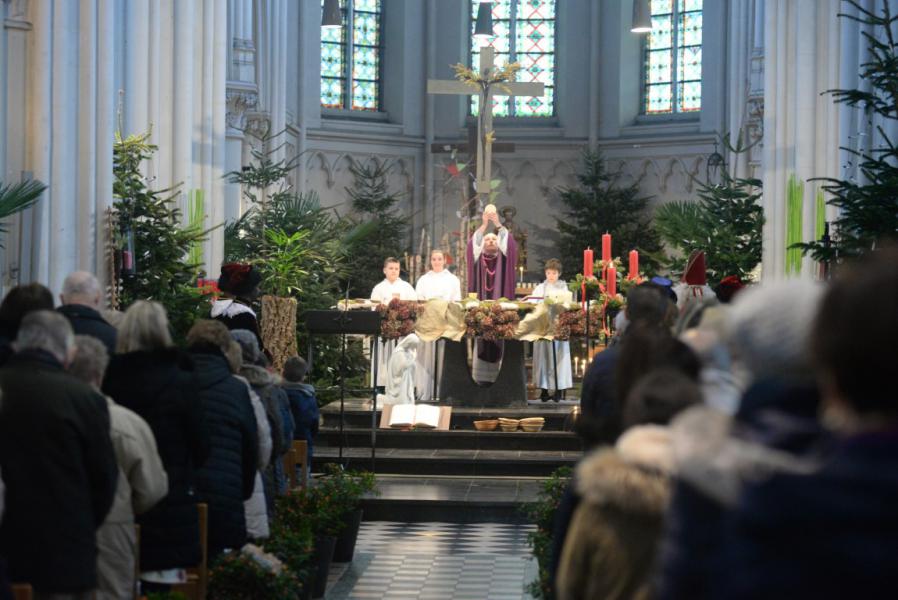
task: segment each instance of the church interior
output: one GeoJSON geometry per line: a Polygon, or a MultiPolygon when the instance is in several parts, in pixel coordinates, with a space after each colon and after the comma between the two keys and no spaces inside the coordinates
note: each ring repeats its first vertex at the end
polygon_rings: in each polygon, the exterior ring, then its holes
{"type": "Polygon", "coordinates": [[[0,600],[316,598],[609,599],[886,597],[897,586],[898,400],[888,379],[898,356],[898,0],[1,0],[0,13],[0,600]]]}

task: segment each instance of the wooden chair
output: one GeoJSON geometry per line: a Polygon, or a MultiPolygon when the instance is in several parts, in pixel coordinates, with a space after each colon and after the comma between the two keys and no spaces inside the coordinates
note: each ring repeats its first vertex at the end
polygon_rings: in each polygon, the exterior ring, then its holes
{"type": "Polygon", "coordinates": [[[308,485],[308,446],[306,440],[294,440],[292,450],[295,454],[294,461],[295,466],[293,470],[294,478],[297,470],[299,474],[299,487],[305,489],[308,485]]]}
{"type": "Polygon", "coordinates": [[[32,600],[33,596],[33,590],[31,584],[12,584],[12,593],[14,600],[32,600]]]}
{"type": "Polygon", "coordinates": [[[199,528],[201,551],[201,561],[196,567],[188,569],[188,581],[184,584],[176,585],[172,587],[172,591],[183,593],[189,600],[205,600],[208,580],[208,505],[204,503],[198,503],[197,507],[199,518],[199,528]]]}
{"type": "Polygon", "coordinates": [[[288,491],[296,488],[298,484],[296,469],[296,451],[292,447],[283,455],[283,462],[284,472],[286,473],[288,484],[288,491]]]}

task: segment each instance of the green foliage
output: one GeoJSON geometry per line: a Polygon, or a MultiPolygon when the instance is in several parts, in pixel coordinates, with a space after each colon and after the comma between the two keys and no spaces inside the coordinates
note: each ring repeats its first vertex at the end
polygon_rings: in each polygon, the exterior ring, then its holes
{"type": "Polygon", "coordinates": [[[355,253],[350,266],[348,281],[351,297],[368,297],[371,291],[383,278],[383,260],[389,256],[400,258],[406,249],[405,240],[409,223],[407,217],[400,216],[396,211],[401,195],[389,192],[387,181],[390,164],[370,160],[364,163],[353,162],[349,169],[354,177],[354,185],[346,190],[352,202],[352,207],[356,214],[353,218],[355,224],[368,223],[373,225],[359,241],[360,252],[355,253]]]}
{"type": "Polygon", "coordinates": [[[215,562],[210,570],[208,596],[209,600],[245,600],[253,598],[264,598],[268,600],[298,600],[303,586],[289,568],[282,568],[278,571],[273,571],[265,567],[251,556],[241,552],[232,552],[223,555],[215,562]]]}
{"type": "Polygon", "coordinates": [[[309,270],[303,266],[321,262],[325,259],[307,243],[311,234],[311,230],[299,230],[289,234],[280,229],[268,229],[264,231],[267,244],[262,247],[261,256],[256,262],[262,276],[262,290],[268,293],[282,298],[302,294],[302,283],[308,279],[309,270]]]}
{"type": "MultiPolygon", "coordinates": [[[[4,219],[16,213],[26,210],[35,204],[47,186],[41,182],[36,180],[30,180],[12,184],[5,185],[0,182],[0,219],[4,219]]],[[[5,224],[0,224],[0,237],[7,232],[7,228],[5,224]]],[[[1,243],[0,248],[4,248],[1,243]]]]}
{"type": "Polygon", "coordinates": [[[535,599],[550,600],[554,597],[551,590],[548,568],[551,560],[552,534],[554,523],[554,517],[565,491],[570,483],[572,472],[569,467],[560,467],[543,484],[537,500],[525,507],[526,516],[536,525],[537,530],[528,535],[528,540],[539,565],[539,579],[530,583],[527,590],[535,599]]]}
{"type": "MultiPolygon", "coordinates": [[[[351,278],[350,261],[354,254],[362,254],[362,242],[376,227],[376,223],[355,223],[339,217],[334,211],[322,208],[315,191],[298,195],[290,187],[288,178],[296,163],[296,158],[272,160],[272,151],[253,149],[253,162],[240,170],[226,174],[230,182],[242,184],[250,208],[241,218],[225,225],[225,261],[253,262],[263,271],[263,291],[277,295],[297,297],[300,311],[331,308],[342,294],[343,282],[351,278]]],[[[325,404],[336,397],[341,353],[339,336],[316,336],[314,340],[314,358],[308,380],[315,385],[319,402],[325,404]]],[[[367,368],[360,343],[354,340],[348,343],[346,369],[348,384],[359,383],[367,368]]],[[[298,320],[298,347],[304,352],[309,339],[303,322],[298,320]]]]}
{"type": "Polygon", "coordinates": [[[581,169],[577,176],[578,186],[559,189],[560,198],[565,206],[565,217],[556,219],[560,237],[558,245],[561,260],[564,265],[582,265],[583,249],[589,246],[600,248],[602,234],[609,232],[612,236],[614,256],[623,256],[633,249],[639,250],[642,270],[651,273],[657,266],[657,257],[661,251],[660,239],[652,224],[648,204],[651,198],[639,195],[639,182],[628,185],[620,184],[621,172],[607,172],[603,157],[598,151],[587,148],[583,152],[581,169]]]}
{"type": "Polygon", "coordinates": [[[344,516],[360,508],[360,502],[365,495],[378,493],[376,489],[376,479],[374,473],[367,471],[350,471],[345,469],[340,465],[330,463],[325,468],[325,475],[316,479],[318,485],[325,484],[330,492],[330,501],[338,511],[342,510],[344,516]]]}
{"type": "MultiPolygon", "coordinates": [[[[689,254],[695,250],[704,250],[706,254],[708,282],[712,287],[726,276],[737,275],[744,280],[761,260],[762,236],[764,217],[761,205],[761,180],[734,178],[723,168],[720,184],[698,183],[698,200],[667,203],[657,208],[655,216],[655,224],[662,238],[668,246],[678,251],[679,255],[667,259],[667,266],[675,273],[682,273],[689,254]]],[[[735,148],[729,148],[736,152],[745,151],[740,141],[735,148]]]]}
{"type": "MultiPolygon", "coordinates": [[[[130,231],[134,239],[136,274],[121,279],[121,308],[125,309],[137,300],[153,300],[162,303],[166,309],[176,339],[182,339],[196,319],[201,317],[208,311],[207,300],[199,292],[195,285],[200,265],[189,261],[189,254],[194,244],[204,241],[205,233],[196,227],[182,228],[182,216],[175,199],[174,190],[150,190],[141,171],[141,164],[152,157],[157,147],[149,143],[149,133],[132,135],[124,139],[117,132],[113,149],[113,209],[120,231],[130,231]]],[[[121,250],[124,239],[116,239],[116,247],[121,250]]]]}
{"type": "MultiPolygon", "coordinates": [[[[868,151],[857,151],[845,148],[859,164],[860,174],[857,180],[849,179],[824,178],[822,187],[829,195],[828,204],[837,208],[840,214],[834,221],[836,234],[830,246],[825,246],[820,240],[796,245],[805,254],[809,254],[817,261],[841,259],[859,256],[873,249],[877,243],[898,241],[898,149],[881,125],[875,128],[879,141],[876,147],[868,151]]],[[[870,12],[853,0],[846,0],[857,9],[859,16],[839,14],[863,25],[861,35],[866,39],[870,59],[861,65],[860,77],[868,84],[862,89],[844,89],[828,90],[835,97],[835,102],[864,110],[866,115],[876,114],[885,122],[898,120],[898,43],[894,30],[898,15],[892,15],[889,0],[882,0],[880,13],[870,12]]]]}
{"type": "Polygon", "coordinates": [[[311,576],[311,562],[313,557],[315,542],[312,528],[310,522],[300,523],[298,527],[293,529],[286,526],[282,520],[276,519],[271,522],[270,536],[264,543],[264,550],[274,555],[286,565],[302,582],[308,584],[311,576]]]}

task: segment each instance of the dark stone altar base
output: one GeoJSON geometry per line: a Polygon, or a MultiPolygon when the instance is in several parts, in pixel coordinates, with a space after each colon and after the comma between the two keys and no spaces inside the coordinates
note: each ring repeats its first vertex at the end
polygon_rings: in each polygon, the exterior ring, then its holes
{"type": "Polygon", "coordinates": [[[525,407],[527,403],[526,370],[524,364],[523,342],[516,340],[505,341],[501,368],[496,382],[488,386],[481,386],[473,381],[467,361],[467,341],[455,342],[447,340],[444,346],[445,350],[443,367],[439,382],[439,397],[442,402],[454,406],[477,407],[525,407]]]}

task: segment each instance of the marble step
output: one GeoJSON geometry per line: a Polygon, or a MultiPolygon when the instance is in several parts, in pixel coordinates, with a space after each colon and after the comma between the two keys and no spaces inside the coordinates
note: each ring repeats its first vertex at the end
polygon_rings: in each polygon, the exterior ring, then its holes
{"type": "MultiPolygon", "coordinates": [[[[574,433],[560,431],[518,432],[484,431],[457,429],[446,431],[428,431],[424,430],[404,431],[378,429],[376,435],[377,448],[462,449],[487,450],[550,450],[575,452],[581,450],[580,440],[574,433]]],[[[347,427],[343,431],[344,447],[370,447],[371,431],[370,426],[361,428],[347,427]]],[[[337,426],[329,426],[320,430],[316,446],[338,447],[340,443],[340,432],[337,426]]]]}
{"type": "Polygon", "coordinates": [[[377,475],[377,485],[380,495],[363,500],[363,518],[367,521],[384,521],[423,522],[436,521],[456,523],[528,523],[524,510],[526,504],[535,501],[544,478],[496,477],[478,477],[377,475]]]}
{"type": "MultiPolygon", "coordinates": [[[[509,450],[390,448],[377,448],[373,468],[370,448],[351,447],[343,449],[343,463],[350,468],[371,470],[379,474],[392,474],[426,476],[503,477],[546,477],[561,466],[573,466],[582,455],[580,451],[509,450]]],[[[316,447],[313,466],[315,472],[323,471],[325,463],[339,463],[339,451],[337,447],[316,447]]]]}

